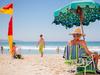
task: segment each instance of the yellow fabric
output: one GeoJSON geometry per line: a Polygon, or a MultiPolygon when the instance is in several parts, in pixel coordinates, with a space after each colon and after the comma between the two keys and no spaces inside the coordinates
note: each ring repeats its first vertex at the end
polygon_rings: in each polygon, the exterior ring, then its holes
{"type": "Polygon", "coordinates": [[[6,9],[0,8],[0,14],[7,14],[12,15],[13,13],[13,9],[12,8],[6,9]]]}
{"type": "Polygon", "coordinates": [[[42,53],[43,53],[44,45],[39,45],[39,52],[42,53]]]}
{"type": "Polygon", "coordinates": [[[14,54],[12,50],[13,40],[13,36],[12,35],[8,35],[8,41],[10,49],[9,49],[11,57],[12,56],[14,55],[14,54]]]}

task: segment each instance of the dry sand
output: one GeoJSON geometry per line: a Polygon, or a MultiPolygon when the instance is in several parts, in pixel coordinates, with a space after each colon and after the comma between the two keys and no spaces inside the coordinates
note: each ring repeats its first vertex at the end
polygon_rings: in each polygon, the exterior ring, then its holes
{"type": "Polygon", "coordinates": [[[24,57],[23,61],[22,59],[13,59],[6,55],[2,55],[4,56],[0,56],[0,75],[76,75],[73,73],[68,72],[68,70],[69,70],[75,66],[72,67],[69,65],[64,64],[64,60],[61,55],[46,55],[42,58],[38,55],[30,55],[24,56],[24,57]]]}
{"type": "Polygon", "coordinates": [[[65,61],[62,57],[61,55],[46,55],[42,58],[38,55],[30,55],[24,56],[24,57],[23,61],[22,59],[13,59],[6,55],[2,55],[1,57],[0,55],[0,75],[75,75],[75,73],[72,73],[68,71],[72,69],[76,67],[75,66],[67,65],[64,63],[65,61]]]}

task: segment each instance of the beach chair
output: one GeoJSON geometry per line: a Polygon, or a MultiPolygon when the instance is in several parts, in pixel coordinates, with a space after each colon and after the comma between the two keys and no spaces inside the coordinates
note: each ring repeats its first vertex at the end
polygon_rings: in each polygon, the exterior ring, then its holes
{"type": "Polygon", "coordinates": [[[84,52],[81,52],[84,50],[78,50],[80,49],[80,45],[76,45],[70,46],[67,45],[65,48],[64,52],[64,56],[63,57],[65,58],[66,62],[65,63],[69,64],[73,64],[74,62],[74,64],[78,62],[79,58],[82,57],[82,56],[84,52]]]}
{"type": "Polygon", "coordinates": [[[95,63],[92,57],[94,56],[87,56],[87,54],[86,54],[84,49],[81,45],[77,44],[79,45],[67,46],[66,47],[64,51],[64,56],[66,61],[64,62],[67,64],[76,64],[77,66],[77,74],[83,73],[86,74],[87,72],[92,73],[96,73],[95,63]],[[84,60],[84,61],[83,62],[83,60],[84,60]]]}
{"type": "Polygon", "coordinates": [[[91,73],[96,74],[96,69],[95,64],[96,64],[94,60],[93,59],[93,55],[89,56],[91,57],[87,56],[83,56],[79,61],[77,65],[77,75],[79,75],[83,73],[85,75],[87,74],[85,73],[91,73]]]}

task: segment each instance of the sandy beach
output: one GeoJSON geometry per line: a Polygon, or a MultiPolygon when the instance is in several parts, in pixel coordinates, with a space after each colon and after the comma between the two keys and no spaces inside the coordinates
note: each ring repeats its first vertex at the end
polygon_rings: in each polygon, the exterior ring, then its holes
{"type": "MultiPolygon", "coordinates": [[[[70,70],[75,70],[76,66],[74,65],[68,65],[64,63],[66,61],[61,57],[63,56],[59,55],[55,54],[56,55],[46,55],[42,58],[41,59],[40,55],[28,55],[22,56],[25,58],[23,59],[13,59],[9,56],[5,55],[0,56],[0,75],[75,75],[76,72],[70,72],[70,70]]],[[[98,75],[96,74],[86,74],[89,75],[98,75]]],[[[99,66],[100,68],[100,65],[99,66]]]]}
{"type": "Polygon", "coordinates": [[[46,55],[42,58],[38,55],[30,55],[24,56],[24,59],[13,59],[6,55],[2,55],[1,57],[0,55],[0,75],[75,75],[75,73],[67,72],[71,69],[76,67],[74,66],[72,66],[64,64],[64,60],[61,55],[46,55]]]}

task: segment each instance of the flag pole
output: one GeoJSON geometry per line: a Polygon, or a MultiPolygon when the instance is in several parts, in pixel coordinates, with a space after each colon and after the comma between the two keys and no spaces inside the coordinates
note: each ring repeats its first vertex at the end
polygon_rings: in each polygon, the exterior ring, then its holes
{"type": "Polygon", "coordinates": [[[8,29],[8,39],[10,50],[10,56],[13,57],[14,56],[13,47],[13,14],[14,10],[13,7],[14,9],[13,4],[13,0],[11,0],[12,8],[12,14],[10,15],[10,19],[8,29]]]}
{"type": "MultiPolygon", "coordinates": [[[[84,30],[82,22],[83,22],[83,11],[81,11],[82,14],[80,16],[80,25],[82,33],[83,34],[84,34],[84,30]]],[[[83,40],[85,40],[85,35],[83,35],[83,40]]]]}

